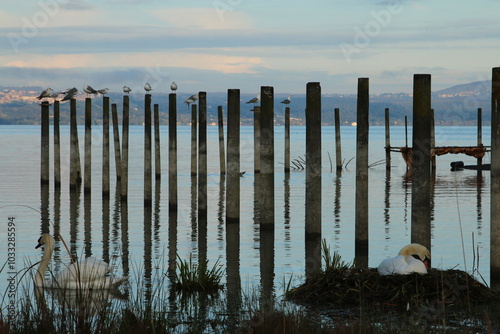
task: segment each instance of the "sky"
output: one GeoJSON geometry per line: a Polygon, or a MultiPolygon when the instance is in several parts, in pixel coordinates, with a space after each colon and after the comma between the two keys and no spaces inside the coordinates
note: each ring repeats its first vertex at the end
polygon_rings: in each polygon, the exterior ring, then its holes
{"type": "Polygon", "coordinates": [[[258,93],[261,86],[273,86],[275,93],[304,94],[307,82],[320,82],[323,94],[356,93],[358,78],[370,78],[370,94],[413,92],[413,74],[432,74],[432,91],[466,83],[491,79],[491,68],[500,66],[500,0],[457,1],[445,0],[309,0],[190,0],[182,1],[160,0],[34,0],[14,1],[0,0],[0,86],[39,86],[62,90],[72,86],[79,89],[88,84],[97,89],[106,87],[120,93],[124,85],[130,86],[134,92],[143,91],[144,82],[149,82],[155,91],[169,92],[170,82],[175,81],[182,93],[221,92],[236,88],[243,93],[258,93]]]}

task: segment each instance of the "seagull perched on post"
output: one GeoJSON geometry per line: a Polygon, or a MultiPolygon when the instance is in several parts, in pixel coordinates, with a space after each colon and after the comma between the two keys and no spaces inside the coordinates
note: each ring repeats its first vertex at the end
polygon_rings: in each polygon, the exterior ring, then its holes
{"type": "Polygon", "coordinates": [[[127,86],[123,86],[123,92],[127,94],[128,95],[131,91],[132,89],[131,88],[127,86]]]}
{"type": "Polygon", "coordinates": [[[198,99],[198,94],[193,94],[195,95],[192,95],[187,99],[183,102],[188,105],[188,109],[189,107],[189,105],[194,102],[198,99]]]}
{"type": "Polygon", "coordinates": [[[54,102],[57,98],[61,93],[62,92],[54,92],[52,93],[51,93],[49,97],[54,99],[54,102]]]}
{"type": "Polygon", "coordinates": [[[294,95],[289,95],[287,98],[280,102],[286,105],[290,104],[291,102],[291,97],[294,95]]]}
{"type": "Polygon", "coordinates": [[[257,96],[250,100],[246,102],[247,104],[251,103],[255,103],[254,104],[260,101],[260,92],[257,96]]]}
{"type": "Polygon", "coordinates": [[[178,88],[177,84],[174,82],[173,81],[170,87],[172,91],[172,93],[176,93],[175,92],[178,88]]]}
{"type": "Polygon", "coordinates": [[[147,82],[144,86],[144,89],[147,91],[145,92],[150,92],[152,89],[151,85],[148,83],[147,82]]]}
{"type": "Polygon", "coordinates": [[[85,85],[83,88],[84,92],[87,93],[87,97],[90,97],[90,94],[96,94],[99,92],[97,91],[89,85],[85,85]]]}
{"type": "Polygon", "coordinates": [[[109,90],[109,88],[105,88],[103,89],[99,89],[97,92],[102,95],[108,94],[107,93],[109,90]]]}
{"type": "Polygon", "coordinates": [[[52,88],[48,88],[46,89],[40,93],[40,94],[37,98],[38,100],[42,100],[40,99],[45,98],[50,97],[50,96],[53,91],[53,89],[52,88]]]}
{"type": "Polygon", "coordinates": [[[64,101],[71,100],[79,91],[74,87],[65,92],[66,94],[62,100],[60,101],[64,101]]]}

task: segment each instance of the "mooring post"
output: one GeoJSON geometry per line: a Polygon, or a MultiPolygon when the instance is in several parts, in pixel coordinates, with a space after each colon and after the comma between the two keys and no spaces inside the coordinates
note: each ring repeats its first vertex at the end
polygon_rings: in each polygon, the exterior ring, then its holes
{"type": "Polygon", "coordinates": [[[321,268],[321,226],[322,200],[321,191],[322,187],[321,182],[321,175],[322,169],[321,160],[321,87],[319,82],[308,82],[306,89],[306,174],[305,213],[306,271],[306,275],[313,275],[317,270],[321,268]]]}
{"type": "Polygon", "coordinates": [[[81,173],[81,169],[79,147],[76,110],[76,99],[72,98],[70,101],[70,135],[71,139],[70,148],[70,189],[74,189],[81,185],[82,180],[81,173]]]}
{"type": "Polygon", "coordinates": [[[341,139],[341,135],[340,112],[339,108],[335,108],[334,111],[335,134],[336,156],[336,170],[341,172],[342,168],[342,160],[341,139]]]}
{"type": "Polygon", "coordinates": [[[91,154],[92,148],[91,149],[92,142],[91,144],[92,132],[92,117],[91,98],[85,98],[85,129],[84,160],[84,193],[86,194],[90,193],[91,189],[91,154]]]}
{"type": "Polygon", "coordinates": [[[386,169],[390,169],[391,163],[391,158],[390,131],[390,117],[389,108],[385,108],[385,141],[386,161],[386,169]]]}
{"type": "Polygon", "coordinates": [[[357,267],[368,267],[369,227],[368,215],[369,199],[368,177],[369,151],[369,78],[358,78],[358,85],[357,108],[356,163],[356,179],[355,202],[355,256],[357,267]]]}
{"type": "Polygon", "coordinates": [[[152,142],[151,137],[151,94],[145,94],[145,99],[144,138],[144,206],[148,207],[152,205],[152,163],[151,159],[152,155],[151,146],[152,142]]]}
{"type": "Polygon", "coordinates": [[[123,101],[122,138],[122,147],[121,156],[122,160],[121,165],[121,182],[120,186],[121,192],[121,200],[126,201],[128,197],[128,152],[129,144],[129,96],[124,94],[123,101]]]}
{"type": "Polygon", "coordinates": [[[112,114],[113,130],[115,159],[115,163],[116,175],[117,181],[121,181],[121,172],[122,164],[120,143],[119,126],[118,122],[117,105],[112,103],[111,108],[112,114]]]}
{"type": "Polygon", "coordinates": [[[492,104],[491,109],[492,113],[491,128],[491,196],[490,202],[491,208],[490,216],[491,218],[490,229],[490,284],[493,289],[500,290],[500,66],[492,69],[492,104]]]}
{"type": "Polygon", "coordinates": [[[102,169],[102,191],[103,197],[109,197],[110,193],[110,168],[109,155],[110,151],[109,138],[109,110],[110,104],[109,97],[105,96],[103,98],[103,145],[102,158],[103,162],[102,169]]]}
{"type": "Polygon", "coordinates": [[[54,112],[54,125],[53,123],[54,131],[54,188],[59,189],[61,185],[61,168],[60,145],[60,102],[55,100],[53,104],[54,112]]]}
{"type": "MultiPolygon", "coordinates": [[[[223,110],[222,106],[218,106],[218,123],[219,145],[219,151],[220,169],[220,173],[222,174],[226,174],[226,160],[224,144],[224,138],[223,117],[223,110]]],[[[229,105],[228,107],[228,124],[229,122],[229,105]]],[[[229,154],[229,147],[228,149],[228,156],[229,154]]],[[[229,133],[228,136],[229,137],[229,133]]]]}
{"type": "Polygon", "coordinates": [[[197,130],[198,132],[197,125],[198,121],[197,120],[197,105],[193,104],[192,106],[191,104],[191,176],[196,176],[198,172],[198,146],[197,130]]]}
{"type": "Polygon", "coordinates": [[[431,75],[427,74],[414,74],[413,104],[413,115],[412,170],[412,185],[411,243],[419,243],[431,250],[431,165],[431,145],[432,123],[431,98],[431,75]]]}
{"type": "Polygon", "coordinates": [[[161,157],[160,138],[160,134],[159,111],[159,104],[154,104],[154,132],[155,154],[155,179],[157,180],[161,179],[161,157]]]}
{"type": "Polygon", "coordinates": [[[50,105],[48,101],[43,101],[41,104],[41,176],[40,180],[42,185],[49,183],[50,175],[50,169],[49,165],[50,163],[49,156],[50,150],[49,127],[49,107],[50,105]]]}
{"type": "MultiPolygon", "coordinates": [[[[478,108],[477,135],[477,146],[479,147],[483,147],[482,138],[482,108],[478,108]]],[[[482,157],[478,157],[480,158],[477,158],[477,173],[479,176],[482,175],[482,157]]]]}
{"type": "Polygon", "coordinates": [[[253,110],[254,112],[254,172],[255,174],[260,173],[261,166],[260,163],[261,156],[260,155],[260,138],[261,128],[260,123],[261,107],[259,106],[254,106],[253,110]]]}
{"type": "Polygon", "coordinates": [[[435,176],[436,168],[436,157],[432,153],[435,148],[435,130],[434,113],[434,109],[431,108],[431,121],[430,140],[431,140],[430,144],[431,154],[430,152],[431,166],[431,175],[435,176]]]}
{"type": "Polygon", "coordinates": [[[285,133],[284,154],[284,172],[286,173],[290,173],[290,159],[291,161],[290,152],[290,107],[285,107],[285,133]]]}
{"type": "Polygon", "coordinates": [[[177,211],[178,203],[177,174],[177,102],[177,97],[176,93],[170,93],[169,96],[169,211],[177,211]]]}
{"type": "Polygon", "coordinates": [[[207,206],[208,202],[207,193],[207,147],[206,143],[207,139],[207,119],[206,92],[199,92],[199,100],[198,104],[199,108],[199,136],[198,134],[199,143],[198,147],[199,151],[198,174],[198,218],[199,222],[205,222],[207,218],[207,206]]]}
{"type": "Polygon", "coordinates": [[[260,225],[262,229],[274,230],[275,217],[274,212],[274,125],[274,88],[269,86],[261,86],[261,93],[260,128],[260,172],[261,176],[260,199],[260,225]]]}
{"type": "MultiPolygon", "coordinates": [[[[226,204],[226,224],[236,223],[240,223],[240,138],[240,89],[228,89],[227,136],[227,181],[226,204]]],[[[222,114],[220,109],[219,114],[221,118],[222,114]]]]}

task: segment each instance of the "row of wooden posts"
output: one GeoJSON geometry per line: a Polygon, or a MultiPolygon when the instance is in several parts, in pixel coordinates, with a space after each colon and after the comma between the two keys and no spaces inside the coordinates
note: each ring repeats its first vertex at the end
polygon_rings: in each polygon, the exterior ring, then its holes
{"type": "MultiPolygon", "coordinates": [[[[413,159],[412,184],[412,192],[411,241],[431,247],[431,153],[431,137],[433,122],[431,107],[431,76],[427,74],[415,74],[413,85],[413,159]]],[[[306,87],[306,195],[305,234],[306,240],[321,240],[321,88],[319,82],[309,82],[306,87]]],[[[274,230],[274,88],[265,85],[261,89],[261,105],[254,107],[255,172],[260,174],[259,204],[261,230],[274,230]]],[[[355,215],[355,257],[358,265],[368,265],[368,180],[369,78],[358,78],[355,215]]],[[[240,90],[229,88],[227,110],[227,158],[224,149],[224,141],[222,125],[222,107],[218,107],[221,173],[227,173],[226,194],[226,224],[232,224],[240,222],[240,90]]],[[[500,281],[500,104],[500,68],[494,68],[492,86],[491,237],[491,278],[500,281]]],[[[200,92],[198,106],[192,104],[192,139],[191,174],[198,177],[198,219],[207,219],[207,197],[206,92],[200,92]]],[[[119,143],[116,104],[112,104],[112,113],[117,177],[121,183],[121,199],[127,200],[128,159],[129,97],[124,95],[121,151],[119,143]]],[[[169,210],[177,211],[177,173],[176,94],[172,92],[169,96],[169,210]]],[[[151,95],[146,93],[145,102],[144,205],[151,206],[151,95]]],[[[76,127],[76,100],[70,100],[71,145],[70,162],[70,189],[76,188],[82,180],[79,163],[78,138],[76,127]]],[[[104,96],[103,113],[103,195],[109,196],[109,99],[104,96]]],[[[49,103],[42,103],[42,156],[41,183],[49,183],[48,153],[49,149],[48,128],[49,103]]],[[[91,132],[90,107],[91,101],[87,98],[85,106],[85,149],[84,192],[90,192],[90,144],[91,132]]],[[[60,186],[59,123],[59,104],[56,100],[54,104],[54,169],[56,186],[60,186]]],[[[159,108],[155,103],[154,109],[155,143],[155,178],[161,178],[158,116],[159,108]]],[[[289,106],[285,112],[285,172],[290,172],[290,157],[289,106]]],[[[342,168],[340,145],[340,129],[339,110],[335,108],[335,126],[337,169],[342,168]]],[[[318,258],[311,253],[309,258],[318,258]]],[[[306,258],[308,252],[306,241],[306,258]]]]}

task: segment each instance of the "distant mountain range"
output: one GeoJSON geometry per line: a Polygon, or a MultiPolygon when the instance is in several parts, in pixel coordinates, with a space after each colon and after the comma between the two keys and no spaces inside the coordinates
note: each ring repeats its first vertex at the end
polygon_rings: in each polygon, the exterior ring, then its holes
{"type": "MultiPolygon", "coordinates": [[[[474,125],[477,121],[477,110],[481,107],[483,114],[483,124],[488,124],[491,117],[491,81],[477,81],[432,92],[432,106],[435,112],[435,120],[437,125],[474,125]]],[[[40,107],[37,103],[33,103],[33,98],[26,99],[27,91],[32,97],[45,88],[39,87],[0,87],[0,124],[39,124],[40,107]]],[[[384,125],[385,107],[390,109],[390,122],[394,125],[404,125],[405,115],[411,125],[413,99],[411,94],[401,93],[386,93],[370,96],[370,125],[384,125]]],[[[339,107],[342,124],[349,125],[356,121],[356,108],[357,98],[356,94],[324,94],[322,100],[322,124],[333,124],[334,109],[339,107]]],[[[208,123],[215,123],[217,116],[217,106],[222,106],[226,109],[227,92],[212,93],[208,92],[207,96],[208,114],[208,123]]],[[[291,99],[291,110],[292,124],[297,125],[304,124],[306,100],[305,94],[295,94],[291,99]]],[[[142,124],[144,103],[143,93],[137,93],[130,96],[131,124],[142,124]]],[[[255,95],[241,94],[241,114],[242,124],[253,124],[253,104],[247,104],[255,95]]],[[[160,124],[167,124],[168,92],[162,93],[157,91],[152,94],[153,104],[160,104],[160,124]]],[[[190,109],[184,102],[190,94],[179,93],[178,98],[178,124],[186,124],[190,122],[190,109]]],[[[275,94],[275,121],[277,125],[284,124],[284,113],[285,105],[280,103],[289,94],[275,94]]],[[[98,97],[93,97],[93,123],[98,124],[102,123],[102,99],[98,97]]],[[[123,92],[115,93],[109,92],[110,103],[116,103],[120,115],[123,92]]],[[[61,104],[61,124],[69,124],[68,103],[61,104]]],[[[83,122],[83,101],[77,101],[77,109],[82,110],[79,114],[79,121],[83,122]]]]}

